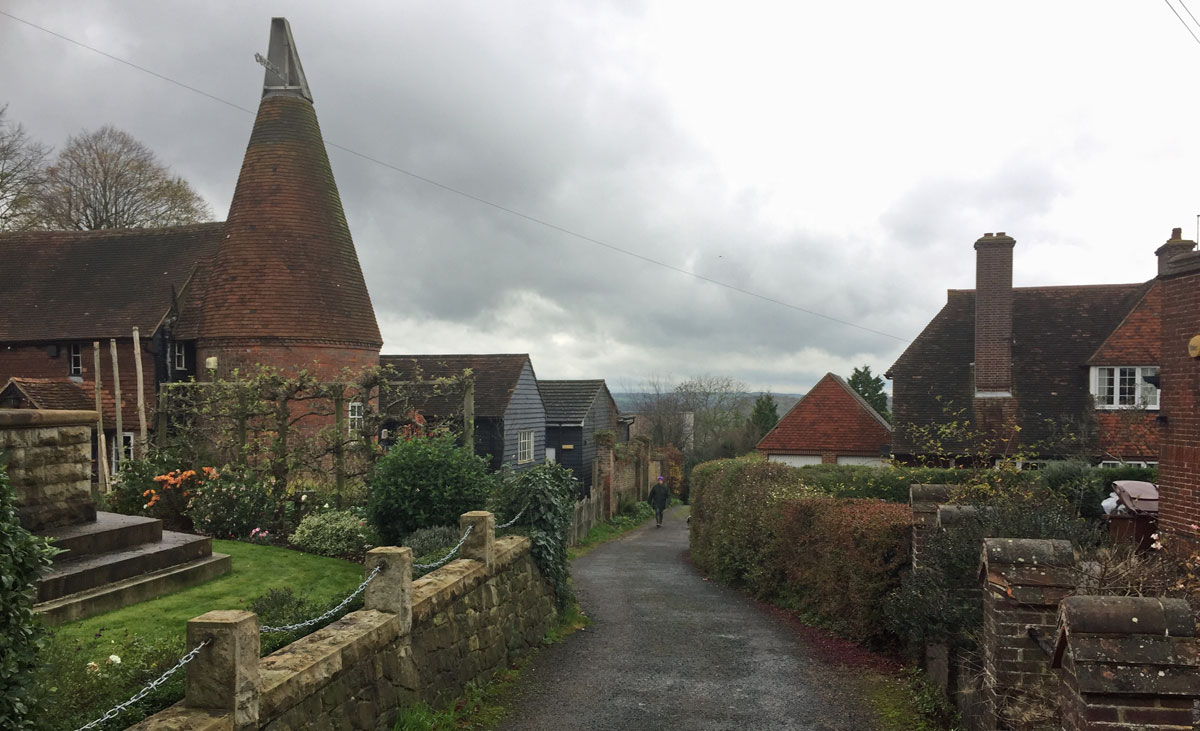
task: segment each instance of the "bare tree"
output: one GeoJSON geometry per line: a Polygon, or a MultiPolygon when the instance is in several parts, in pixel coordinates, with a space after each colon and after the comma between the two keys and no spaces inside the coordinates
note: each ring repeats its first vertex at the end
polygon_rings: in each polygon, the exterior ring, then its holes
{"type": "Polygon", "coordinates": [[[4,121],[6,107],[0,107],[0,231],[24,230],[33,227],[36,222],[36,193],[42,180],[45,160],[49,153],[49,148],[30,138],[20,124],[4,121]]]}
{"type": "Polygon", "coordinates": [[[674,387],[666,378],[655,375],[642,385],[642,390],[635,395],[634,408],[640,422],[644,421],[647,434],[654,445],[664,446],[670,444],[687,451],[692,443],[692,420],[681,406],[679,397],[674,387]]]}
{"type": "Polygon", "coordinates": [[[745,451],[749,440],[746,424],[752,401],[743,382],[727,376],[704,374],[685,381],[676,386],[675,391],[681,410],[693,413],[694,454],[703,459],[726,456],[735,456],[745,451]]]}
{"type": "Polygon", "coordinates": [[[38,195],[38,226],[42,228],[84,230],[173,226],[210,220],[213,212],[205,202],[182,177],[173,176],[150,149],[127,133],[109,125],[96,130],[71,137],[46,173],[38,195]]]}

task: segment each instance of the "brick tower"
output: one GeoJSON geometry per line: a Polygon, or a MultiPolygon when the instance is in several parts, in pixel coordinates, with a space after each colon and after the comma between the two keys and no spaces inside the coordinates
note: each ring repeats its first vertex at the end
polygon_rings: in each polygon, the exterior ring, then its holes
{"type": "Polygon", "coordinates": [[[196,360],[202,368],[215,356],[218,376],[256,364],[308,369],[322,379],[331,379],[343,369],[378,365],[381,336],[334,179],[308,87],[286,18],[273,18],[263,93],[222,238],[201,287],[196,360]]]}

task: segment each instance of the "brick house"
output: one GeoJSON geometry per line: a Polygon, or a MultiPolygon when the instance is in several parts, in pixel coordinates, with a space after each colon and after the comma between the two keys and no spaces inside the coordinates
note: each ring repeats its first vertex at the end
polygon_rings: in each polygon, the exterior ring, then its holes
{"type": "MultiPolygon", "coordinates": [[[[913,431],[968,419],[989,458],[1020,453],[1044,459],[1075,457],[1103,464],[1155,464],[1158,459],[1160,316],[1164,303],[1163,284],[1157,280],[1133,284],[1030,287],[1012,287],[1013,238],[999,232],[976,240],[978,286],[973,290],[949,290],[946,304],[885,375],[893,381],[894,452],[899,459],[911,459],[929,453],[928,442],[913,431]]],[[[1171,238],[1156,251],[1161,272],[1172,255],[1195,246],[1175,229],[1171,238]]],[[[970,445],[947,443],[950,450],[973,450],[970,445]]]]}
{"type": "MultiPolygon", "coordinates": [[[[527,354],[457,354],[453,355],[381,355],[380,363],[395,370],[402,380],[427,380],[457,377],[470,370],[472,383],[469,399],[473,408],[475,454],[489,456],[491,468],[498,469],[505,463],[517,470],[523,470],[544,462],[546,457],[546,410],[530,358],[527,354]]],[[[462,393],[434,394],[405,406],[417,408],[423,418],[435,422],[448,420],[457,424],[464,419],[465,404],[462,393]]]]}
{"type": "Polygon", "coordinates": [[[758,443],[757,450],[771,461],[797,466],[817,464],[841,464],[882,466],[890,456],[893,436],[890,424],[842,378],[828,372],[805,396],[800,399],[758,443]]]}
{"type": "Polygon", "coordinates": [[[5,296],[0,307],[0,384],[14,377],[74,380],[90,400],[94,381],[92,342],[102,342],[100,374],[105,425],[112,444],[129,445],[137,423],[135,358],[143,362],[145,402],[152,408],[159,383],[228,375],[235,369],[261,363],[287,369],[306,367],[320,378],[333,379],[340,371],[377,365],[382,341],[319,128],[311,96],[286,19],[274,18],[263,93],[226,221],[160,229],[0,233],[0,261],[4,261],[5,296]],[[117,340],[123,432],[117,440],[109,339],[117,340]],[[142,345],[136,353],[131,332],[138,327],[142,345]]]}

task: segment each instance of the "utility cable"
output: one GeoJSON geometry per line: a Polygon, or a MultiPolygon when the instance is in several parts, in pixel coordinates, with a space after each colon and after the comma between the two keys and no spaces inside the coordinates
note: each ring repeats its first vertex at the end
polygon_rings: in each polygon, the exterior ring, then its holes
{"type": "MultiPolygon", "coordinates": [[[[1196,42],[1200,45],[1200,39],[1175,8],[1170,2],[1169,0],[1163,0],[1183,25],[1196,42]]],[[[1187,14],[1191,15],[1190,9],[1187,14]]],[[[1186,5],[1184,5],[1185,10],[1187,10],[1186,5]]],[[[1192,20],[1195,20],[1194,15],[1192,20]]]]}
{"type": "MultiPolygon", "coordinates": [[[[726,289],[773,304],[877,335],[908,343],[910,339],[868,327],[796,305],[670,264],[574,231],[537,217],[488,200],[323,138],[326,145],[402,174],[427,184],[560,233],[726,289]]],[[[172,84],[248,114],[255,115],[254,111],[199,89],[36,24],[0,9],[0,14],[13,20],[172,84]]]]}

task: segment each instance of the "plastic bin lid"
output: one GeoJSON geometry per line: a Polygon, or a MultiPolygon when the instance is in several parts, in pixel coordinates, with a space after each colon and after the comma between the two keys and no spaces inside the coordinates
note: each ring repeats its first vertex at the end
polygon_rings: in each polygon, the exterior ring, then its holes
{"type": "Polygon", "coordinates": [[[1137,513],[1157,513],[1159,496],[1157,486],[1149,482],[1129,480],[1119,480],[1113,482],[1113,488],[1122,503],[1131,511],[1137,513]]]}

